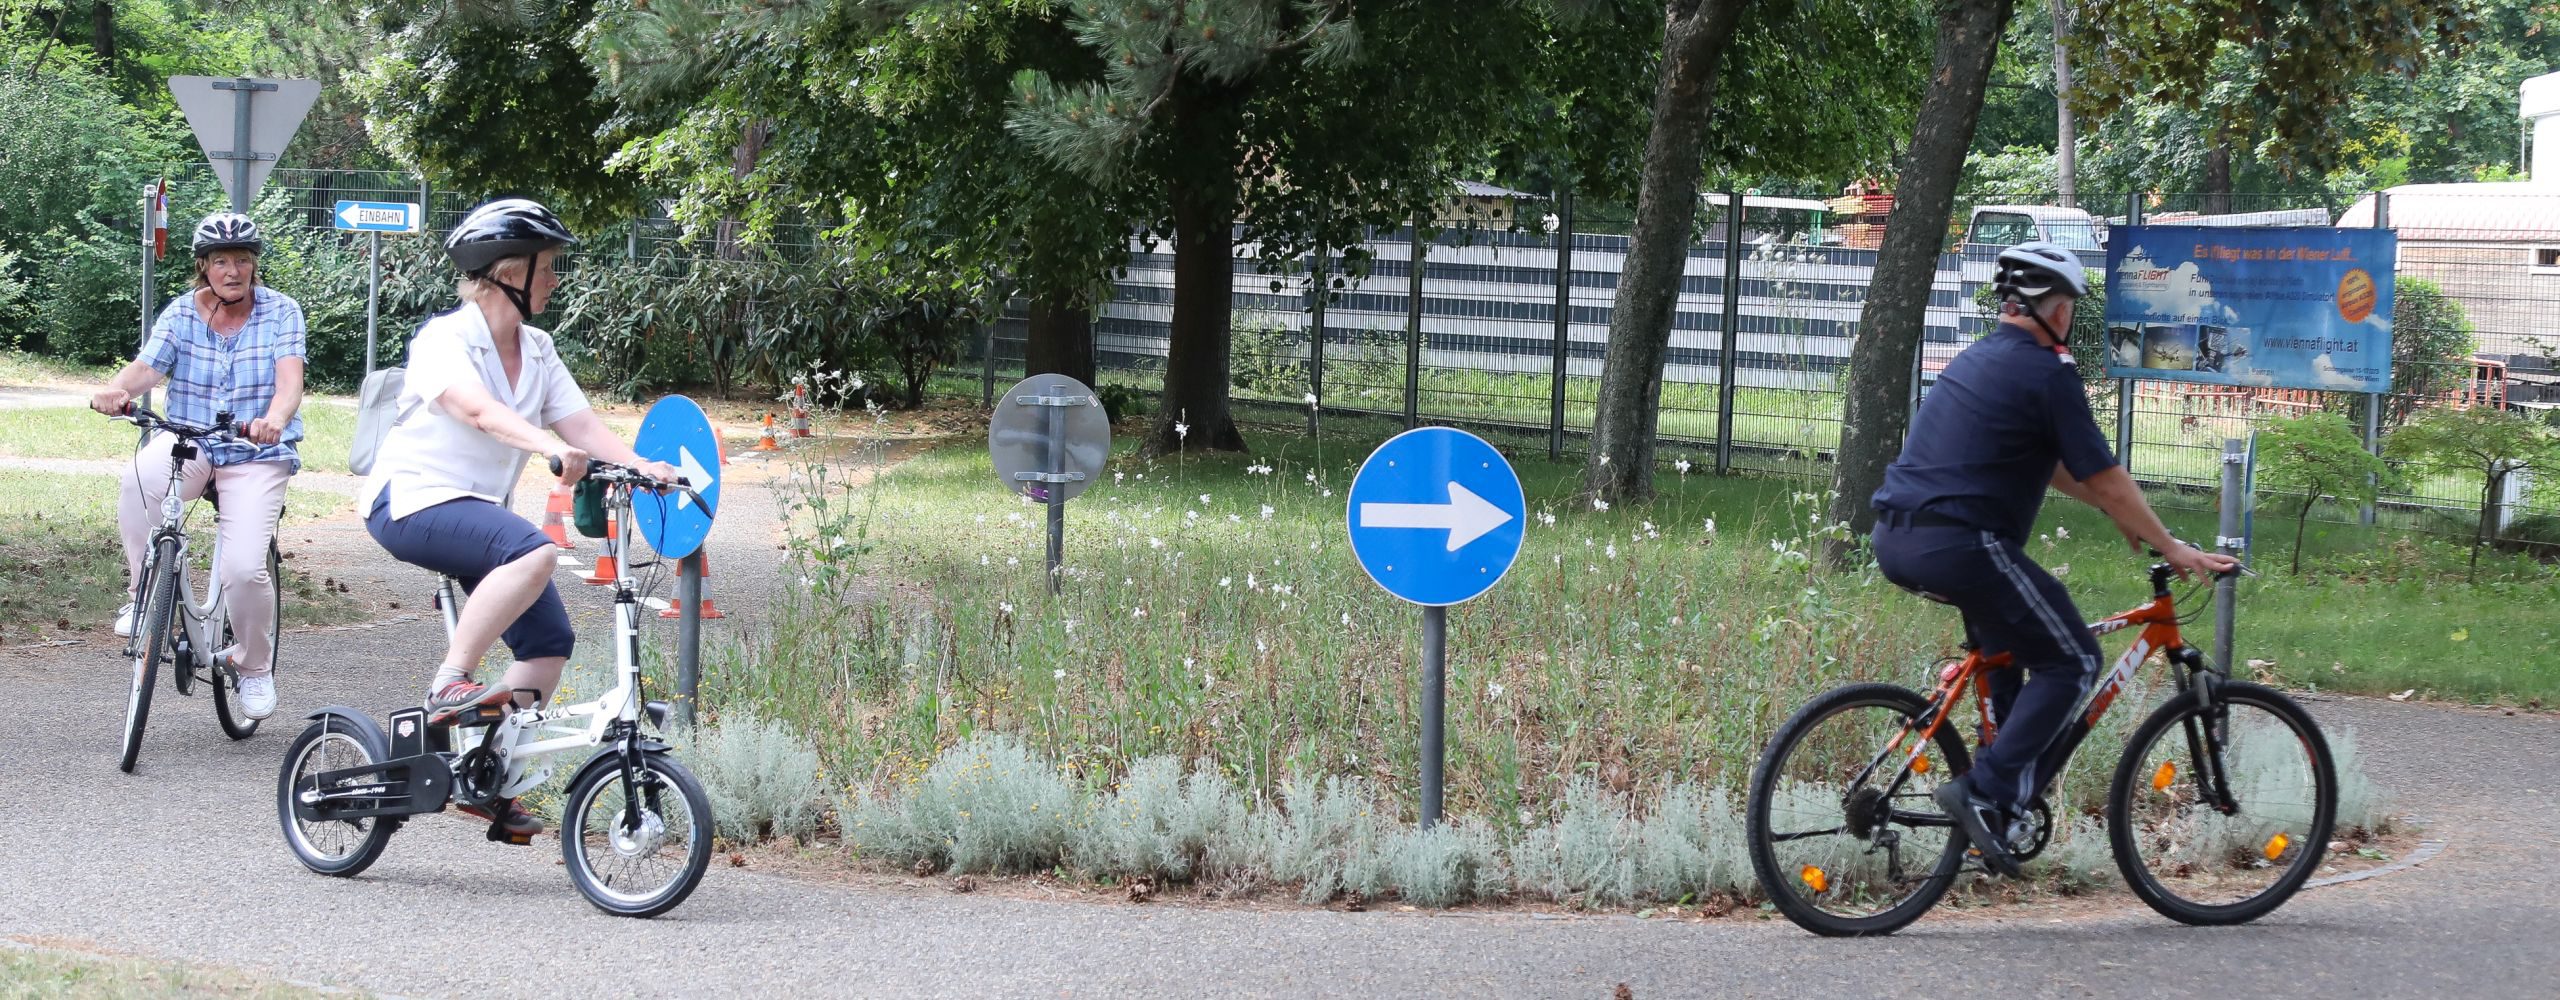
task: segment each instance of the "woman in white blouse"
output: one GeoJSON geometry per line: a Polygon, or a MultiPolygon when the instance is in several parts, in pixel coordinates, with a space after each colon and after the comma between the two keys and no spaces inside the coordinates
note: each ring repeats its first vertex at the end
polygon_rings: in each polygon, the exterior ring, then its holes
{"type": "MultiPolygon", "coordinates": [[[[449,235],[445,250],[463,275],[456,288],[461,304],[428,320],[410,342],[398,419],[387,434],[360,502],[371,534],[394,558],[458,579],[471,595],[424,699],[434,726],[472,709],[509,702],[516,691],[537,705],[553,694],[575,637],[551,577],[557,564],[552,545],[536,525],[501,505],[530,454],[559,458],[563,484],[582,479],[591,454],[672,482],[679,473],[664,463],[643,461],[595,415],[561,360],[548,333],[525,322],[545,309],[558,283],[555,258],[576,240],[551,212],[529,199],[502,199],[475,208],[449,235]],[[472,676],[492,641],[505,638],[514,659],[501,684],[483,685],[472,676]]],[[[523,837],[541,830],[540,822],[508,802],[501,815],[466,809],[523,837]]]]}

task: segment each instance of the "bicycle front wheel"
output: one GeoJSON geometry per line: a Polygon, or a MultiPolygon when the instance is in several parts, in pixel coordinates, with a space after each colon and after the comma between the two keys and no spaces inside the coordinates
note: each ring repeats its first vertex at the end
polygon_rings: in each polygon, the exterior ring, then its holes
{"type": "Polygon", "coordinates": [[[2211,706],[2185,694],[2158,709],[2136,729],[2113,778],[2108,805],[2110,844],[2119,868],[2133,891],[2160,914],[2190,925],[2228,925],[2251,921],[2275,909],[2299,889],[2323,860],[2332,830],[2338,795],[2333,760],[2324,737],[2306,711],[2279,691],[2246,682],[2223,682],[2211,706]]]}
{"type": "Polygon", "coordinates": [[[1888,934],[1918,918],[1938,901],[1961,868],[1964,844],[1930,796],[1939,783],[1969,769],[1969,753],[1951,724],[1939,726],[1928,746],[1912,753],[1929,702],[1919,693],[1891,684],[1863,683],[1835,689],[1807,704],[1779,729],[1755,770],[1746,812],[1746,835],[1755,875],[1777,908],[1799,926],[1826,937],[1888,934]]]}
{"type": "Polygon", "coordinates": [[[568,792],[563,810],[562,844],[565,864],[578,891],[600,910],[621,916],[652,917],[674,909],[697,885],[709,867],[714,826],[709,798],[689,769],[663,754],[644,755],[637,770],[618,762],[587,768],[568,792]]]}
{"type": "Polygon", "coordinates": [[[171,648],[179,587],[176,569],[177,548],[174,540],[165,538],[157,542],[144,576],[146,583],[143,599],[137,604],[138,617],[133,640],[132,676],[119,767],[123,772],[132,773],[136,767],[159,669],[171,648]]]}

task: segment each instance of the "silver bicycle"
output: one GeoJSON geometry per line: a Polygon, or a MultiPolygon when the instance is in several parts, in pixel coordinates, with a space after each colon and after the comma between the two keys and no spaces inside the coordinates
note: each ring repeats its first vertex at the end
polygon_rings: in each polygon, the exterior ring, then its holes
{"type": "MultiPolygon", "coordinates": [[[[132,662],[132,678],[119,767],[130,774],[136,767],[158,674],[164,661],[171,669],[172,684],[180,695],[192,696],[199,684],[211,692],[216,716],[224,734],[235,740],[248,739],[260,726],[240,702],[239,679],[233,655],[237,645],[222,581],[218,532],[203,592],[194,591],[191,580],[191,539],[186,529],[186,502],[181,492],[185,464],[199,455],[198,442],[239,441],[228,412],[219,414],[212,428],[194,428],[172,423],[145,408],[133,407],[117,419],[142,428],[146,442],[152,433],[167,432],[175,436],[160,526],[152,533],[143,563],[143,589],[136,601],[133,634],[123,652],[132,662]]],[[[280,599],[282,584],[280,552],[271,534],[266,555],[266,573],[278,584],[269,618],[269,649],[277,648],[280,634],[280,599]]],[[[218,492],[209,486],[204,497],[218,508],[218,492]]]]}

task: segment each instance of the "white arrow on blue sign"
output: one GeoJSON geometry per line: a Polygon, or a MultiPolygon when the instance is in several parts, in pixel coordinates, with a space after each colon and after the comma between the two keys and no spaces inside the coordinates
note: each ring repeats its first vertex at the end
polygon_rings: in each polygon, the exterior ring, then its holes
{"type": "Polygon", "coordinates": [[[1497,583],[1517,558],[1525,533],[1525,498],[1521,483],[1507,460],[1491,445],[1473,434],[1451,428],[1427,427],[1405,432],[1379,446],[1360,468],[1349,490],[1347,516],[1353,552],[1372,579],[1394,596],[1422,606],[1451,606],[1481,595],[1497,583]]]}
{"type": "Polygon", "coordinates": [[[688,484],[703,498],[703,505],[682,494],[633,497],[633,515],[638,529],[656,553],[677,560],[693,553],[702,545],[712,527],[720,494],[720,445],[706,413],[692,400],[679,394],[663,398],[647,412],[632,445],[639,457],[676,466],[688,484]]]}
{"type": "Polygon", "coordinates": [[[359,201],[341,201],[336,203],[334,214],[335,228],[339,230],[370,232],[411,233],[420,231],[421,207],[414,203],[383,203],[359,201]]]}

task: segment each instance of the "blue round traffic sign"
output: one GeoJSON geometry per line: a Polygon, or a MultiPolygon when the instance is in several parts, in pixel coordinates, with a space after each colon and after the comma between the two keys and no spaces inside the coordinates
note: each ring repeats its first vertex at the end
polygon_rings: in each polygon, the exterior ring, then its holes
{"type": "Polygon", "coordinates": [[[638,529],[654,551],[665,557],[681,559],[699,549],[711,527],[719,501],[721,449],[708,417],[697,403],[682,395],[670,395],[655,403],[647,413],[632,446],[642,459],[661,461],[676,467],[705,502],[698,504],[682,493],[642,494],[633,497],[633,515],[638,529]]]}
{"type": "Polygon", "coordinates": [[[1441,606],[1461,603],[1485,593],[1507,572],[1519,553],[1525,532],[1525,496],[1519,479],[1507,460],[1489,443],[1470,433],[1440,426],[1409,430],[1381,444],[1361,466],[1350,488],[1346,510],[1353,552],[1372,579],[1394,596],[1418,605],[1441,606]]]}

